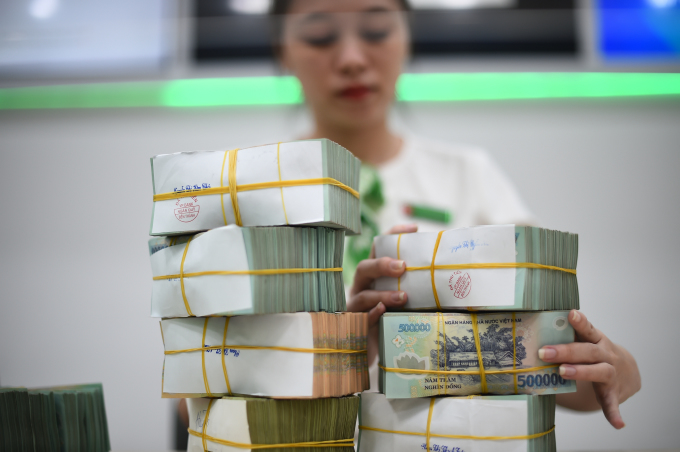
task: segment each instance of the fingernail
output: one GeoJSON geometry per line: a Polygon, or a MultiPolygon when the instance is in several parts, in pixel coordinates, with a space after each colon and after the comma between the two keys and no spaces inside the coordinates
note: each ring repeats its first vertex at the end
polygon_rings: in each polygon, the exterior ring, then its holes
{"type": "Polygon", "coordinates": [[[551,348],[542,348],[538,350],[539,359],[543,360],[547,360],[555,358],[557,354],[556,350],[551,348]]]}
{"type": "Polygon", "coordinates": [[[396,270],[400,270],[404,267],[405,263],[403,260],[394,260],[396,261],[392,261],[390,264],[391,269],[396,270]]]}
{"type": "Polygon", "coordinates": [[[571,376],[575,375],[576,371],[574,367],[570,366],[563,365],[559,367],[559,372],[561,376],[571,376]]]}
{"type": "Polygon", "coordinates": [[[383,311],[383,313],[386,309],[383,303],[381,302],[379,302],[376,306],[376,307],[379,311],[383,311]]]}
{"type": "Polygon", "coordinates": [[[574,310],[572,314],[572,319],[574,322],[578,322],[579,321],[581,316],[580,315],[578,311],[574,310]]]}
{"type": "Polygon", "coordinates": [[[405,292],[396,292],[391,295],[391,300],[394,302],[400,303],[405,301],[405,292]]]}

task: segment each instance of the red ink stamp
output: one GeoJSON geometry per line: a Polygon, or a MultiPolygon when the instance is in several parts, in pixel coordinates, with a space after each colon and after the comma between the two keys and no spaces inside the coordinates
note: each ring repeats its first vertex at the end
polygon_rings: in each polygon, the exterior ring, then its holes
{"type": "Polygon", "coordinates": [[[174,213],[176,217],[179,221],[187,223],[192,221],[197,218],[200,210],[200,207],[198,203],[198,197],[191,197],[178,199],[176,203],[176,208],[174,209],[174,213]]]}
{"type": "Polygon", "coordinates": [[[455,271],[457,272],[453,273],[449,279],[449,286],[450,290],[454,292],[454,297],[461,299],[465,298],[470,292],[471,288],[471,278],[467,272],[455,271]]]}

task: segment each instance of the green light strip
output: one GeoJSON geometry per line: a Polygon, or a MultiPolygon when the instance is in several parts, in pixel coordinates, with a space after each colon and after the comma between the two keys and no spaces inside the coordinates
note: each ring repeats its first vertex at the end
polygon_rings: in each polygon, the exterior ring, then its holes
{"type": "MultiPolygon", "coordinates": [[[[129,82],[12,88],[0,89],[0,110],[30,109],[128,108],[135,107],[200,107],[297,104],[303,101],[302,90],[296,78],[288,77],[263,77],[192,79],[161,82],[129,82]]],[[[472,73],[462,74],[443,73],[439,74],[403,74],[397,85],[398,100],[408,102],[439,102],[493,100],[610,97],[680,95],[680,74],[662,73],[472,73]]]]}

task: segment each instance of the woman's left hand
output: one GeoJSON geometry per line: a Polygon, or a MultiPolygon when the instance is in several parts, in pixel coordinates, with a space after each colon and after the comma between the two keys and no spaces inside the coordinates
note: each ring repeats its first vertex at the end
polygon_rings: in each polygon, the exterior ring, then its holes
{"type": "Polygon", "coordinates": [[[565,407],[582,411],[593,411],[601,408],[605,416],[612,426],[618,429],[625,427],[618,405],[640,390],[641,384],[640,374],[635,360],[628,351],[612,342],[589,322],[583,313],[573,309],[569,315],[569,321],[576,331],[576,342],[569,344],[554,345],[542,347],[539,351],[539,358],[547,362],[561,364],[559,371],[562,378],[576,380],[577,384],[577,392],[557,395],[557,403],[565,407]]]}

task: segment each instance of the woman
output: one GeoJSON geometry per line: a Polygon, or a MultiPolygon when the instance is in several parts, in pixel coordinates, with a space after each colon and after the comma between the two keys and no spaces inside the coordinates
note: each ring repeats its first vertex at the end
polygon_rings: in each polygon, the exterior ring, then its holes
{"type": "MultiPolygon", "coordinates": [[[[299,79],[314,120],[314,130],[308,138],[328,138],[349,149],[366,164],[367,172],[362,175],[362,218],[366,234],[350,240],[346,260],[357,269],[347,302],[349,311],[368,311],[372,331],[368,357],[374,364],[377,353],[377,322],[387,308],[403,306],[409,296],[404,292],[374,291],[371,283],[380,276],[398,277],[404,272],[405,262],[387,258],[375,259],[370,255],[372,238],[375,233],[387,231],[394,233],[468,226],[483,224],[532,223],[533,219],[509,181],[485,152],[473,148],[437,144],[395,134],[388,128],[388,114],[395,97],[395,85],[409,54],[409,31],[403,12],[409,8],[406,0],[275,0],[272,11],[275,16],[278,57],[283,67],[299,79]]],[[[612,343],[578,311],[571,311],[569,319],[576,331],[579,343],[545,347],[538,354],[544,361],[561,364],[560,373],[564,378],[577,380],[577,393],[557,395],[559,405],[582,411],[602,410],[615,429],[625,426],[617,406],[640,389],[640,376],[634,359],[625,349],[612,343]]]]}
{"type": "MultiPolygon", "coordinates": [[[[369,226],[375,224],[380,232],[405,222],[418,223],[391,228],[389,232],[413,232],[417,229],[438,229],[496,223],[530,223],[534,221],[508,180],[483,151],[469,148],[439,145],[395,134],[388,128],[388,111],[394,99],[396,81],[409,54],[409,31],[403,12],[409,8],[406,0],[274,0],[273,13],[277,15],[278,55],[282,66],[299,79],[314,120],[315,128],[309,138],[328,138],[345,146],[364,162],[376,168],[376,174],[368,178],[369,186],[362,187],[364,198],[371,197],[363,214],[369,226]]],[[[617,429],[624,427],[618,405],[640,389],[640,375],[634,358],[623,348],[613,343],[590,323],[584,314],[574,310],[568,317],[576,331],[578,343],[546,347],[539,351],[540,358],[548,362],[561,364],[560,373],[564,378],[577,380],[577,393],[557,395],[558,403],[564,407],[584,411],[602,410],[610,423],[617,429]]],[[[398,277],[404,272],[405,262],[388,258],[369,258],[358,263],[348,302],[349,311],[368,311],[373,332],[368,358],[375,362],[377,347],[377,322],[386,309],[403,305],[409,297],[405,292],[372,291],[372,281],[381,276],[398,277]]],[[[370,250],[366,236],[363,244],[350,244],[350,259],[370,250]]]]}

